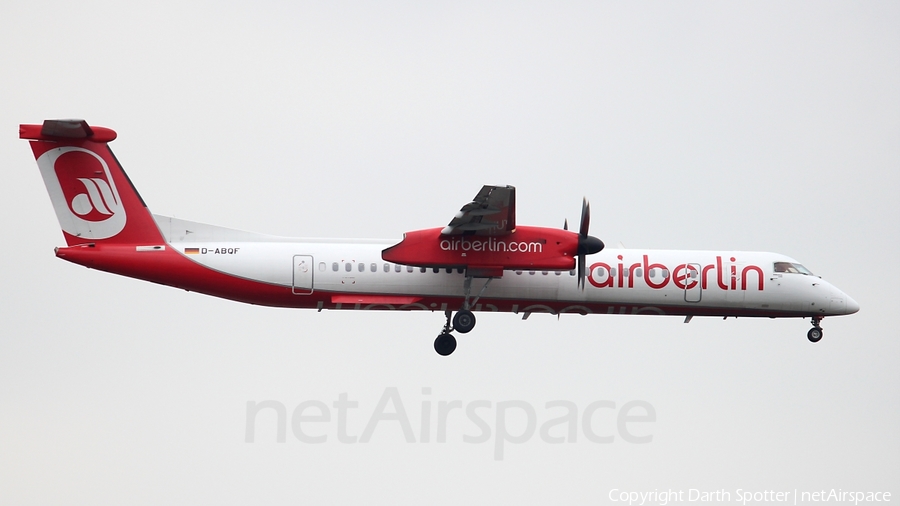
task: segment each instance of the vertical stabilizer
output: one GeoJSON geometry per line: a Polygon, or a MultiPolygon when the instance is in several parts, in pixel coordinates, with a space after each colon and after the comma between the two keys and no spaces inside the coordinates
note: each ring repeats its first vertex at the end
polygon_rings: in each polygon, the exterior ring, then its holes
{"type": "Polygon", "coordinates": [[[29,141],[68,246],[90,243],[103,244],[161,244],[165,242],[147,207],[107,144],[117,137],[113,130],[101,127],[91,127],[83,120],[47,120],[41,125],[20,125],[20,137],[29,141]]]}

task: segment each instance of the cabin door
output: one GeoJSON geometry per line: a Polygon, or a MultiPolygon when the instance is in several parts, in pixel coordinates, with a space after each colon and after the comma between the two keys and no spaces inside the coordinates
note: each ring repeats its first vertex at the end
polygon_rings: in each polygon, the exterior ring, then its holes
{"type": "Polygon", "coordinates": [[[293,255],[293,267],[292,290],[294,294],[301,295],[310,295],[313,291],[313,279],[314,267],[313,257],[309,255],[293,255]]]}
{"type": "Polygon", "coordinates": [[[701,301],[702,296],[701,269],[701,265],[696,263],[690,263],[685,266],[684,277],[684,299],[686,302],[697,303],[701,301]]]}

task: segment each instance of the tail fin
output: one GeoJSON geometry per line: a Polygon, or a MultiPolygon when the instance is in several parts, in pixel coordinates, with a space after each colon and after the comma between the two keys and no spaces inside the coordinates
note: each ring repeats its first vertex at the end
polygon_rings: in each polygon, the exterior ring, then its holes
{"type": "Polygon", "coordinates": [[[108,146],[117,136],[113,130],[101,127],[91,127],[83,120],[47,120],[41,125],[20,125],[20,138],[29,140],[68,246],[88,243],[157,245],[165,242],[149,210],[108,146]]]}

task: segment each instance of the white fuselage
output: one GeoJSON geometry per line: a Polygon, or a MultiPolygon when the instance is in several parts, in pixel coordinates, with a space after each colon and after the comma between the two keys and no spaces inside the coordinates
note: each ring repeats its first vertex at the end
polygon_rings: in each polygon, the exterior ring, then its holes
{"type": "MultiPolygon", "coordinates": [[[[853,313],[859,309],[855,301],[819,276],[775,271],[775,262],[797,263],[784,255],[762,252],[730,252],[610,249],[588,257],[588,280],[583,290],[578,288],[574,271],[506,270],[502,277],[493,279],[473,306],[473,310],[526,312],[664,314],[758,316],[829,316],[853,313]]],[[[455,310],[454,301],[462,298],[465,275],[463,269],[423,268],[389,263],[382,260],[381,251],[397,242],[388,240],[286,239],[212,228],[225,240],[211,240],[209,232],[169,233],[170,247],[202,266],[235,277],[275,286],[295,288],[296,306],[349,309],[400,309],[455,310]],[[381,296],[409,296],[422,299],[412,302],[381,296]],[[347,303],[346,295],[360,295],[358,303],[347,303]],[[304,303],[304,298],[317,300],[315,304],[304,303]]],[[[488,279],[475,279],[471,296],[477,296],[488,279]]],[[[167,218],[156,217],[165,233],[167,218]]],[[[184,230],[191,227],[175,219],[184,230]]]]}

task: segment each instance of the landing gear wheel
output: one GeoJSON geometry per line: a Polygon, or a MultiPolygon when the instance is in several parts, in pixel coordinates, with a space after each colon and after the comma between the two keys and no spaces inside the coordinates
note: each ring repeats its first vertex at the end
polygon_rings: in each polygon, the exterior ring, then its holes
{"type": "Polygon", "coordinates": [[[447,356],[453,353],[457,346],[457,342],[454,336],[448,333],[442,333],[435,339],[434,344],[435,351],[442,356],[447,356]]]}
{"type": "Polygon", "coordinates": [[[457,312],[453,319],[453,329],[463,334],[470,332],[474,327],[476,323],[476,319],[473,313],[468,310],[464,309],[457,312]]]}
{"type": "Polygon", "coordinates": [[[812,327],[808,332],[807,337],[811,342],[815,343],[821,340],[823,336],[823,332],[821,328],[817,327],[812,327]]]}

